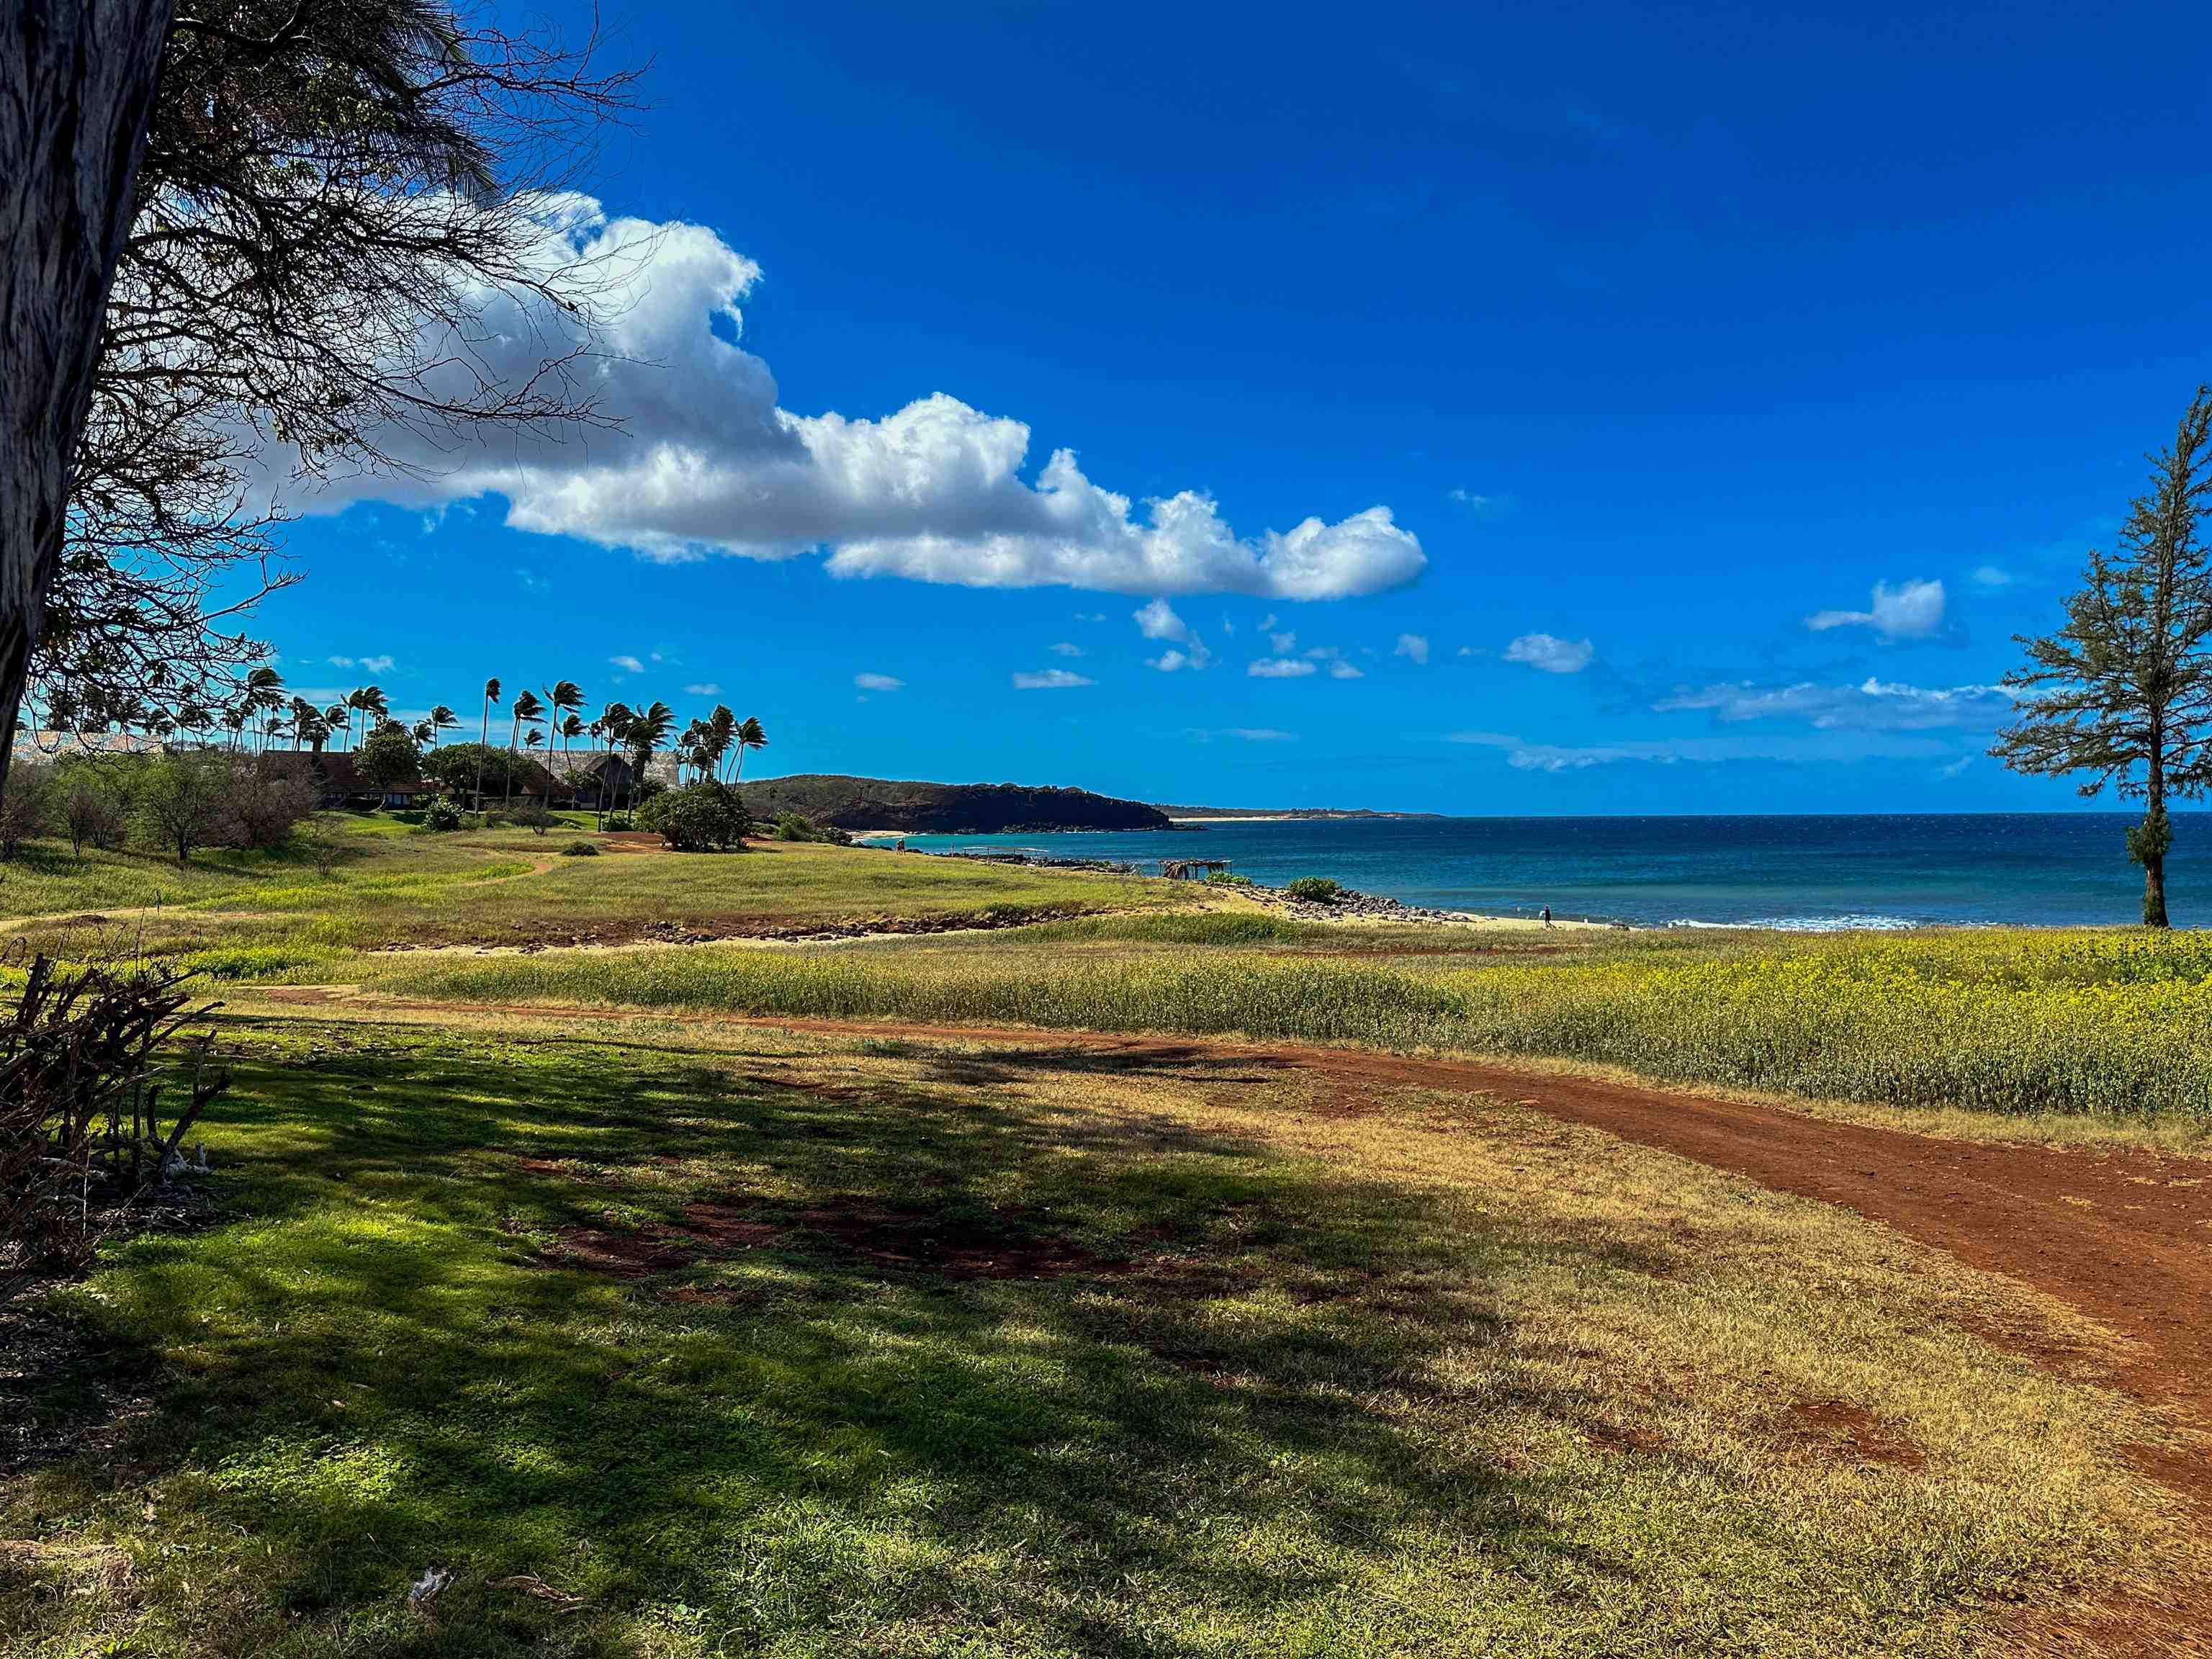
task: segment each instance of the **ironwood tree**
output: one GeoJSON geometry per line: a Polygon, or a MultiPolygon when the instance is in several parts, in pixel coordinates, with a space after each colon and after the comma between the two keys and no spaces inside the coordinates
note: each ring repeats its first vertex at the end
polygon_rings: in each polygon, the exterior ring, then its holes
{"type": "Polygon", "coordinates": [[[67,539],[72,464],[88,421],[110,290],[130,226],[172,0],[0,0],[0,780],[3,781],[19,712],[67,539]]]}
{"type": "Polygon", "coordinates": [[[2212,552],[2202,532],[2212,503],[2212,388],[2200,387],[2180,421],[2172,446],[2153,456],[2151,488],[2134,501],[2112,552],[2091,551],[2081,587],[2068,599],[2066,626],[2047,637],[2021,637],[2029,662],[2003,682],[2016,693],[2014,720],[1990,751],[2017,772],[2039,775],[2083,775],[2080,793],[2094,797],[2110,786],[2121,799],[2143,801],[2144,819],[2128,832],[2127,849],[2146,872],[2142,921],[2148,927],[2168,926],[2165,861],[2173,840],[2168,800],[2199,796],[2212,780],[2212,552]]]}
{"type": "Polygon", "coordinates": [[[27,690],[94,719],[111,709],[224,705],[235,678],[264,654],[239,621],[257,599],[289,578],[270,536],[281,514],[264,456],[275,446],[305,478],[410,468],[408,455],[450,447],[484,427],[597,422],[585,379],[566,372],[587,353],[597,272],[548,257],[547,204],[629,104],[630,73],[599,71],[597,32],[572,49],[539,27],[508,32],[447,0],[0,0],[9,37],[0,55],[0,175],[37,183],[0,204],[8,363],[0,389],[8,447],[0,472],[0,775],[27,690]],[[565,321],[543,371],[517,381],[490,369],[483,313],[495,295],[565,321]]]}

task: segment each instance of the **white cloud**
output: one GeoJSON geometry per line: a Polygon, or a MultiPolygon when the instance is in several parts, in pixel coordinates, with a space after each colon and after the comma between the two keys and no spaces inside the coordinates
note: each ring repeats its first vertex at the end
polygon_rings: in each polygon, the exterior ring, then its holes
{"type": "Polygon", "coordinates": [[[1427,637],[1408,633],[1401,633],[1397,639],[1394,654],[1409,658],[1417,665],[1426,665],[1430,656],[1430,644],[1427,637]]]}
{"type": "Polygon", "coordinates": [[[1759,686],[1743,682],[1679,691],[1653,705],[1656,712],[1710,711],[1729,724],[1765,720],[1800,720],[1820,730],[1919,731],[1950,727],[1988,727],[2009,708],[2013,695],[2001,685],[1973,684],[1946,688],[1924,688],[1869,678],[1855,687],[1802,683],[1784,686],[1759,686]]]}
{"type": "Polygon", "coordinates": [[[1038,672],[1016,672],[1012,678],[1016,690],[1065,689],[1091,686],[1097,683],[1093,680],[1065,670],[1054,668],[1038,672]]]}
{"type": "Polygon", "coordinates": [[[1166,650],[1161,656],[1148,660],[1148,665],[1163,672],[1174,672],[1187,666],[1195,671],[1208,667],[1212,659],[1210,650],[1164,599],[1156,599],[1133,614],[1143,635],[1147,639],[1172,642],[1185,648],[1166,650]]]}
{"type": "Polygon", "coordinates": [[[1289,655],[1297,649],[1297,638],[1296,632],[1270,632],[1270,648],[1276,655],[1289,655]]]}
{"type": "Polygon", "coordinates": [[[1063,641],[1054,643],[1050,648],[1054,653],[1069,658],[1080,658],[1085,654],[1083,648],[1071,642],[1063,641]]]}
{"type": "Polygon", "coordinates": [[[1308,659],[1281,658],[1256,659],[1249,665],[1248,674],[1252,677],[1275,678],[1298,678],[1313,675],[1316,671],[1316,664],[1308,659]]]}
{"type": "Polygon", "coordinates": [[[359,668],[370,674],[381,674],[389,672],[395,665],[395,659],[390,654],[358,657],[335,655],[325,659],[331,665],[342,668],[359,668]]]}
{"type": "Polygon", "coordinates": [[[1996,588],[2010,586],[2014,580],[2013,574],[2003,568],[1991,565],[1982,565],[1972,573],[1972,580],[1978,586],[1988,588],[1996,588]]]}
{"type": "Polygon", "coordinates": [[[1259,623],[1259,631],[1265,632],[1274,629],[1278,624],[1278,618],[1274,613],[1271,612],[1259,623]]]}
{"type": "Polygon", "coordinates": [[[1568,641],[1540,631],[1518,636],[1510,642],[1504,653],[1507,660],[1532,666],[1544,672],[1571,675],[1583,671],[1595,657],[1591,640],[1568,641]]]}
{"type": "Polygon", "coordinates": [[[1870,609],[1862,611],[1828,610],[1806,617],[1806,627],[1818,632],[1846,626],[1871,626],[1885,638],[1926,638],[1941,630],[1945,611],[1945,591],[1940,580],[1909,580],[1896,586],[1877,581],[1872,591],[1870,609]]]}
{"type": "Polygon", "coordinates": [[[1255,742],[1287,742],[1298,740],[1297,734],[1272,728],[1232,728],[1226,734],[1243,740],[1255,742]]]}
{"type": "Polygon", "coordinates": [[[1447,492],[1449,500],[1475,517],[1486,519],[1499,516],[1510,506],[1511,497],[1503,495],[1478,493],[1462,488],[1453,488],[1447,492]]]}
{"type": "Polygon", "coordinates": [[[685,685],[684,689],[687,696],[709,697],[719,696],[721,689],[717,683],[708,683],[685,685]]]}
{"type": "Polygon", "coordinates": [[[1974,757],[1966,755],[1938,769],[1936,775],[1939,778],[1948,780],[1959,776],[1973,763],[1974,757]]]}
{"type": "Polygon", "coordinates": [[[1702,737],[1623,741],[1588,746],[1530,742],[1510,734],[1489,732],[1464,732],[1449,735],[1444,741],[1500,750],[1514,769],[1559,774],[1626,763],[1714,765],[1759,761],[1831,765],[1838,762],[1868,759],[1936,759],[1948,752],[1939,741],[1919,736],[1799,734],[1753,742],[1734,737],[1702,737]]]}
{"type": "MultiPolygon", "coordinates": [[[[1312,516],[1285,530],[1238,535],[1206,495],[1190,489],[1138,503],[1089,479],[1069,448],[1054,448],[1027,477],[1032,433],[1024,422],[987,414],[939,392],[874,419],[784,410],[768,364],[733,343],[760,268],[703,226],[607,217],[597,202],[574,195],[545,198],[532,264],[551,278],[574,267],[595,272],[593,352],[576,371],[610,430],[509,433],[480,447],[404,428],[377,433],[378,444],[413,474],[339,479],[302,504],[319,511],[373,497],[420,509],[495,494],[507,498],[507,525],[672,561],[714,554],[781,560],[827,547],[831,572],[983,587],[1066,586],[1140,594],[1233,592],[1308,601],[1373,592],[1413,580],[1427,562],[1418,539],[1378,505],[1331,523],[1312,516]]],[[[474,295],[483,325],[474,339],[426,338],[429,392],[525,385],[584,341],[580,320],[518,289],[474,295]]],[[[264,446],[264,483],[294,495],[299,456],[288,445],[264,446]]]]}
{"type": "Polygon", "coordinates": [[[1364,678],[1364,672],[1350,663],[1340,659],[1332,659],[1328,665],[1331,678],[1341,680],[1358,679],[1364,678]]]}
{"type": "Polygon", "coordinates": [[[625,654],[611,657],[608,660],[612,666],[627,673],[635,674],[644,672],[644,664],[636,656],[625,654]]]}
{"type": "Polygon", "coordinates": [[[856,688],[865,690],[890,692],[903,689],[904,682],[897,678],[877,672],[862,672],[855,675],[853,682],[856,688]]]}

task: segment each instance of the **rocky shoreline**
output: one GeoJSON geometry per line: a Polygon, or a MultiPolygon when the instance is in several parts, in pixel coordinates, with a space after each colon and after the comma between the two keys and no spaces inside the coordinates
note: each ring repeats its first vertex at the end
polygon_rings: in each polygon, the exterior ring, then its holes
{"type": "MultiPolygon", "coordinates": [[[[1407,904],[1394,898],[1341,887],[1334,900],[1323,901],[1295,898],[1285,889],[1242,880],[1221,890],[1235,891],[1293,921],[1322,922],[1369,921],[1383,923],[1443,925],[1493,924],[1537,926],[1537,919],[1523,916],[1494,916],[1407,904]]],[[[1133,875],[1145,873],[1137,865],[1127,861],[1064,857],[1011,850],[1004,851],[951,851],[922,855],[965,859],[986,862],[1133,875]]],[[[1560,920],[1553,925],[1568,928],[1626,928],[1626,923],[1560,920]]]]}

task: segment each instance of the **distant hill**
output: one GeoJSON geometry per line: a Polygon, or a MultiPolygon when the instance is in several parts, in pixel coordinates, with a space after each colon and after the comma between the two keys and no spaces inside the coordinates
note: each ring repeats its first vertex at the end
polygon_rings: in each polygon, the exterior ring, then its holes
{"type": "Polygon", "coordinates": [[[828,775],[799,775],[744,783],[740,787],[746,805],[757,817],[771,817],[787,809],[821,823],[849,830],[890,830],[918,834],[1039,833],[1062,830],[1172,830],[1170,820],[1155,806],[1069,787],[1036,787],[1007,784],[951,785],[828,775]]]}
{"type": "Polygon", "coordinates": [[[1163,805],[1158,810],[1175,819],[1436,819],[1442,814],[1378,811],[1369,809],[1291,808],[1243,808],[1163,805]]]}

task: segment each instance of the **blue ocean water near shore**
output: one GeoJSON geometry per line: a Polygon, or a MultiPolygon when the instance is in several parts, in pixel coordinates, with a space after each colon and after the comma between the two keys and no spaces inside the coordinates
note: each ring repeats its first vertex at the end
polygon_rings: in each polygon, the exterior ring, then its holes
{"type": "MultiPolygon", "coordinates": [[[[1198,831],[908,838],[925,851],[1023,849],[1048,856],[1108,858],[1155,870],[1162,858],[1224,858],[1235,872],[1273,885],[1304,875],[1328,875],[1353,888],[1414,904],[1485,914],[1531,915],[1547,904],[1557,915],[1645,925],[1727,925],[1803,929],[1956,925],[2126,925],[2138,921],[2142,873],[2127,860],[2123,836],[2134,814],[2075,812],[2070,814],[1300,820],[1211,823],[1198,831]]],[[[2179,813],[2168,872],[2175,925],[2212,921],[2212,813],[2179,813]]]]}

